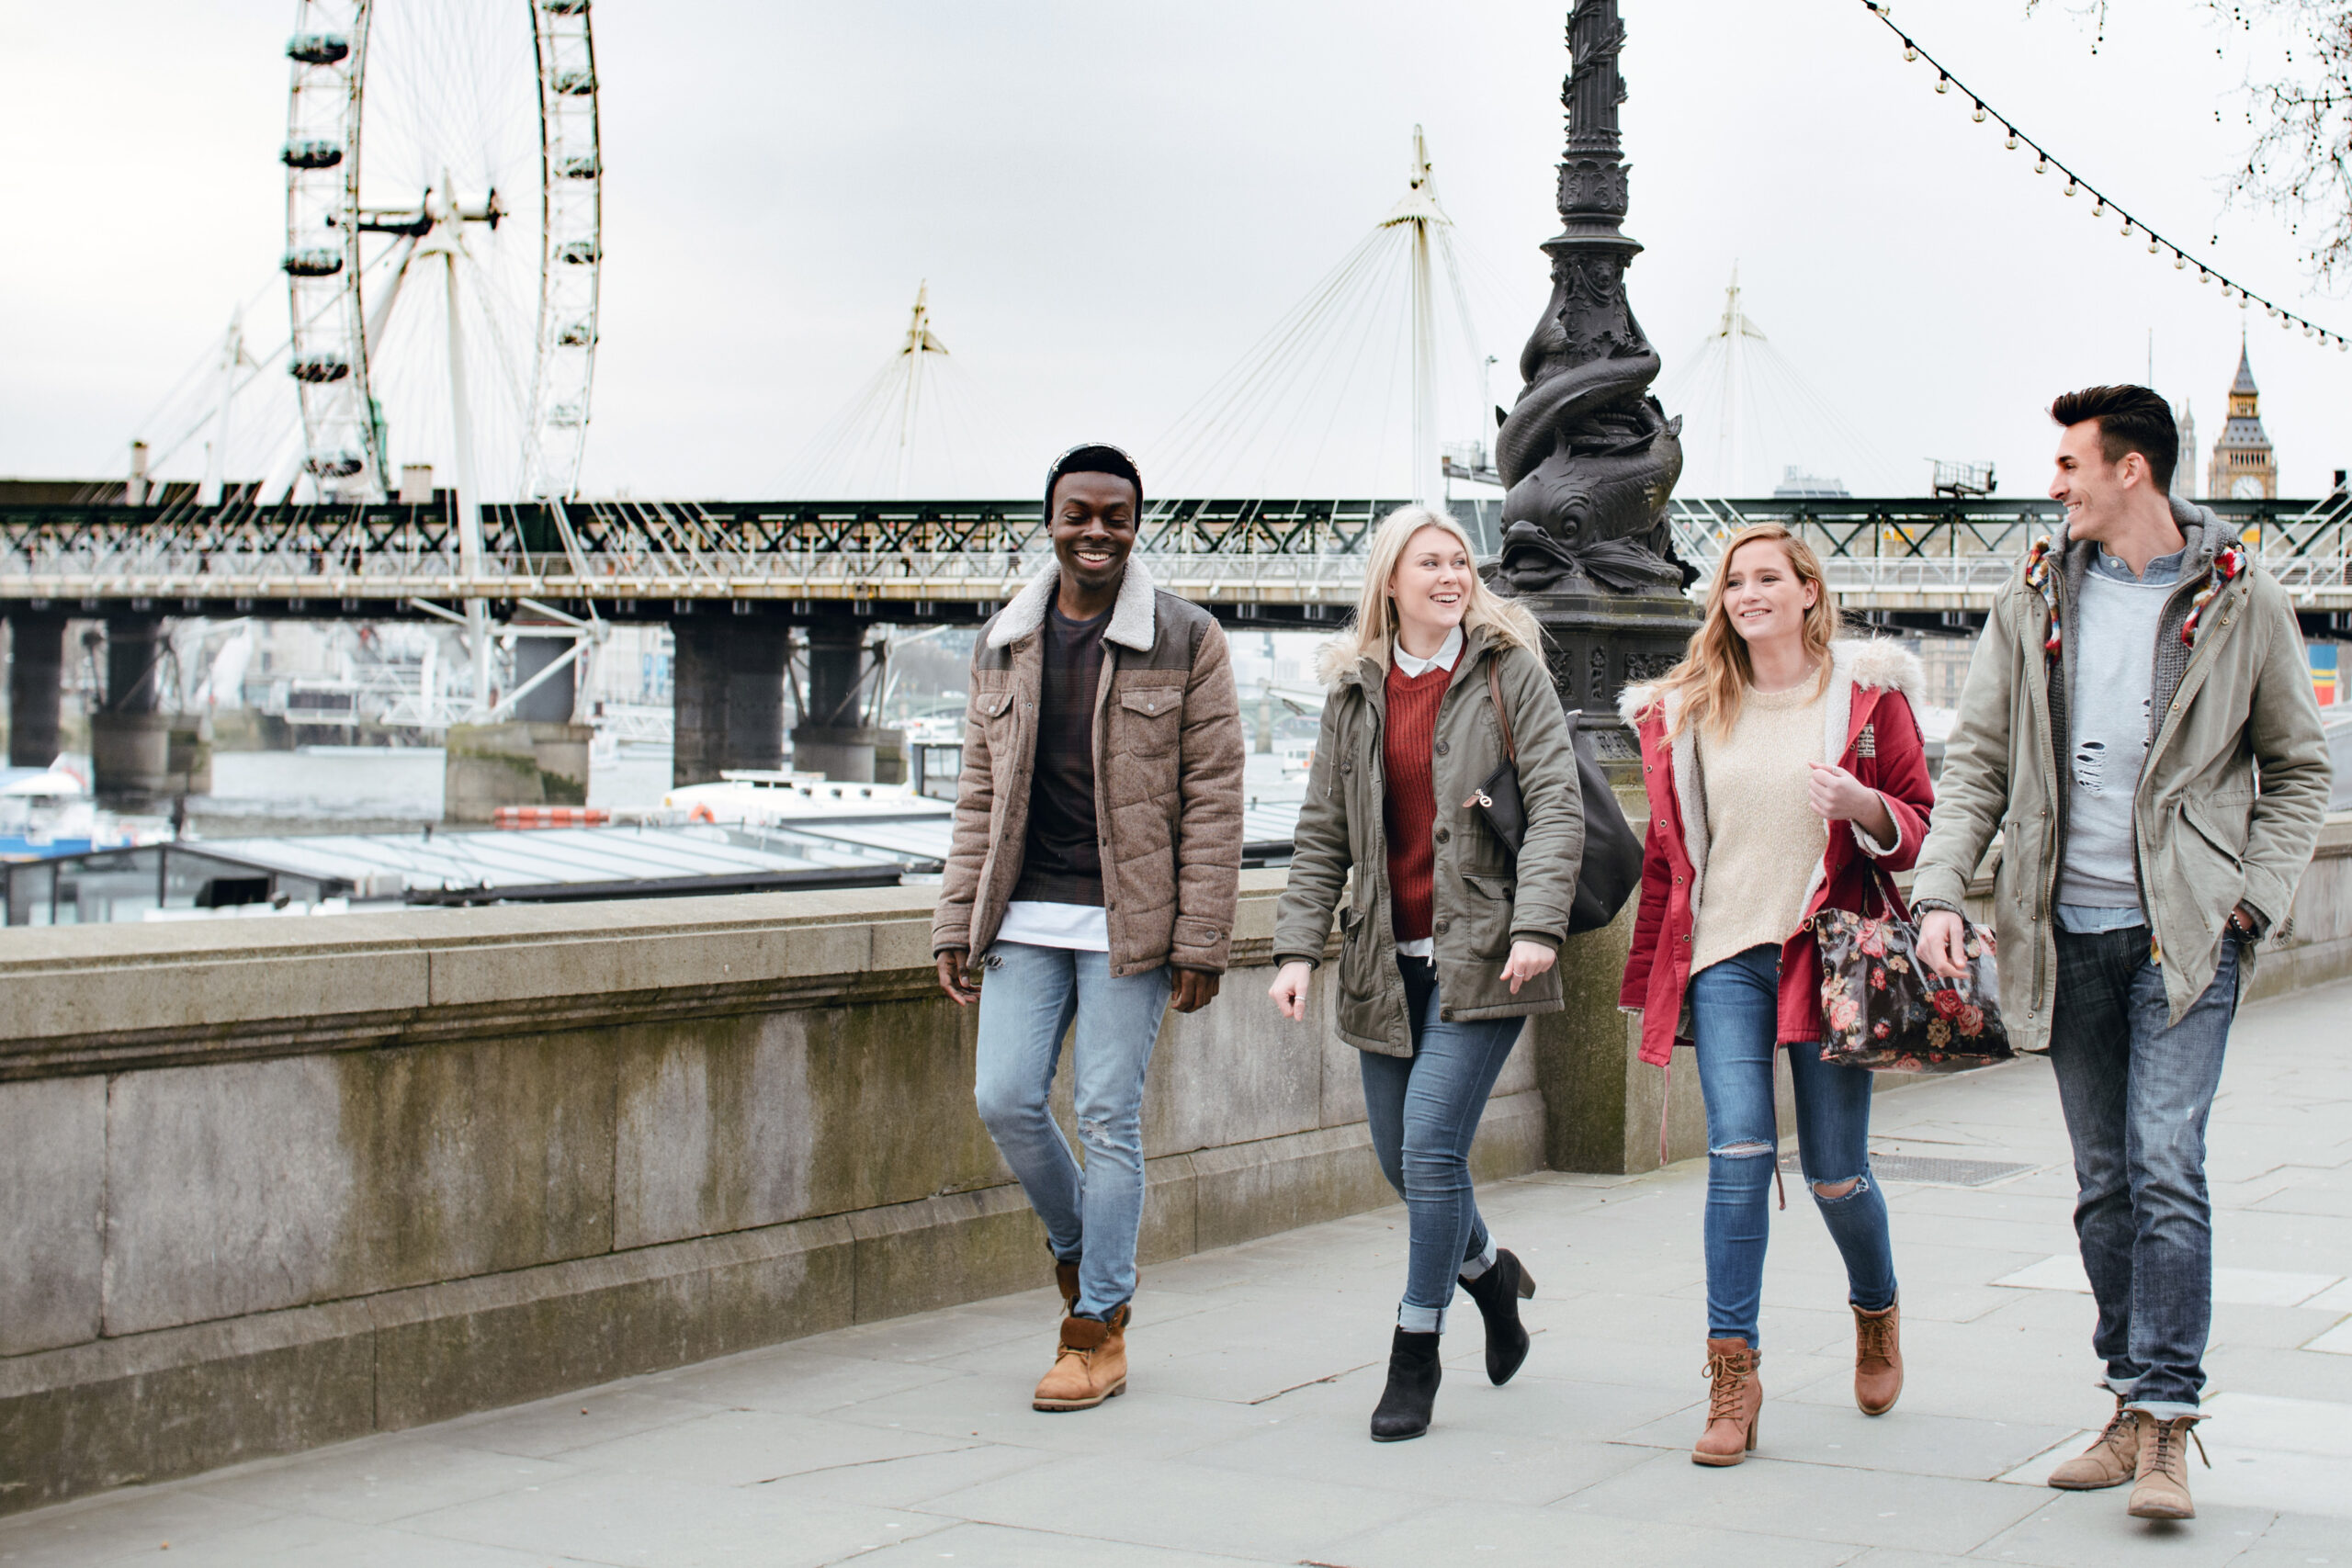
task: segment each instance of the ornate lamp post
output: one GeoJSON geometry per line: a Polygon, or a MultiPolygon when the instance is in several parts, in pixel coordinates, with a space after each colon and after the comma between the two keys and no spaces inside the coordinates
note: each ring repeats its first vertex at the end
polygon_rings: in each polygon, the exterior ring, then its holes
{"type": "Polygon", "coordinates": [[[1506,491],[1501,556],[1488,570],[1492,585],[1527,600],[1552,636],[1554,674],[1566,705],[1583,710],[1602,758],[1630,763],[1636,752],[1613,711],[1623,683],[1660,673],[1679,657],[1698,615],[1681,591],[1694,574],[1673,552],[1665,509],[1682,465],[1679,418],[1669,419],[1649,389],[1661,364],[1627,304],[1623,273],[1643,247],[1621,229],[1630,201],[1617,113],[1627,93],[1617,62],[1627,35],[1616,0],[1577,0],[1568,18],[1567,141],[1557,180],[1562,231],[1542,245],[1551,261],[1552,297],[1520,360],[1524,386],[1497,436],[1498,464],[1506,491]]]}

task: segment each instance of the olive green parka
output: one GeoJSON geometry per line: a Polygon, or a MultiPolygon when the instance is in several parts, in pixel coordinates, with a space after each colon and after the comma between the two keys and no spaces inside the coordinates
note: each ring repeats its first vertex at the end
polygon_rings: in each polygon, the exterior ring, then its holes
{"type": "MultiPolygon", "coordinates": [[[[1487,627],[1470,627],[1439,708],[1433,739],[1434,823],[1433,940],[1441,1008],[1448,1019],[1473,1020],[1533,1015],[1562,1008],[1562,979],[1556,965],[1512,994],[1499,976],[1515,939],[1558,948],[1566,933],[1582,854],[1584,822],[1569,722],[1542,657],[1527,648],[1498,646],[1487,627]],[[1487,673],[1496,663],[1510,716],[1528,825],[1516,865],[1469,799],[1504,759],[1487,673]]],[[[1351,660],[1340,642],[1327,653],[1323,675],[1329,689],[1296,833],[1289,880],[1276,913],[1276,962],[1320,964],[1337,910],[1344,942],[1338,962],[1337,1023],[1343,1039],[1362,1050],[1408,1058],[1414,1051],[1392,924],[1384,807],[1383,730],[1387,649],[1351,660]]]]}

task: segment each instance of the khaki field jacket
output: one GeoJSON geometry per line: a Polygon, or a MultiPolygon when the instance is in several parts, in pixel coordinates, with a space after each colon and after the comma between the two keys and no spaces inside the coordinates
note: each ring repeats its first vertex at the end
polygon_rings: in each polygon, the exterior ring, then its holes
{"type": "MultiPolygon", "coordinates": [[[[1142,562],[1131,558],[1108,626],[1094,719],[1095,796],[1113,976],[1133,976],[1167,964],[1221,974],[1227,964],[1238,897],[1245,747],[1226,637],[1208,611],[1155,587],[1142,562]]],[[[956,949],[980,955],[995,942],[1024,855],[1037,734],[1044,620],[1058,587],[1058,568],[1051,565],[988,623],[974,650],[961,773],[949,855],[933,927],[933,956],[956,949]]]]}
{"type": "MultiPolygon", "coordinates": [[[[2243,552],[2236,534],[2210,510],[2176,498],[2173,512],[2188,541],[2183,572],[2160,617],[2149,751],[2133,796],[2140,894],[2164,971],[2170,1015],[2177,1022],[2214,978],[2232,911],[2242,900],[2271,924],[2285,920],[2316,841],[2331,794],[2332,771],[2298,623],[2284,590],[2247,555],[2216,562],[2226,552],[2243,552]],[[2195,610],[2194,643],[2182,636],[2195,610]]],[[[2047,1051],[2056,982],[2054,896],[2065,845],[2066,705],[2074,677],[2073,644],[2062,636],[2058,658],[2044,652],[2053,612],[2071,636],[2081,581],[2098,545],[2069,540],[2062,528],[2051,542],[2042,586],[2029,584],[2026,566],[1997,594],[1972,663],[1940,779],[1931,829],[1917,859],[1913,903],[1961,909],[1967,885],[1996,830],[2003,840],[1994,891],[2002,1012],[2013,1045],[2047,1051]]],[[[2241,991],[2255,968],[2250,943],[2239,968],[2241,991]]]]}

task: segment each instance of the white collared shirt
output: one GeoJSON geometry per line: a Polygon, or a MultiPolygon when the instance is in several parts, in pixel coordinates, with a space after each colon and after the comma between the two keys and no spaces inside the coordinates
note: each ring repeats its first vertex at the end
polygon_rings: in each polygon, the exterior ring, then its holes
{"type": "MultiPolygon", "coordinates": [[[[1465,641],[1459,623],[1450,632],[1434,658],[1421,659],[1406,650],[1399,638],[1392,643],[1392,653],[1396,666],[1408,679],[1419,679],[1432,669],[1451,671],[1458,660],[1465,641]]],[[[1398,955],[1433,959],[1433,938],[1425,938],[1396,942],[1398,955]]]]}
{"type": "Polygon", "coordinates": [[[1418,679],[1432,669],[1451,671],[1458,660],[1465,640],[1458,623],[1449,632],[1436,656],[1426,660],[1419,658],[1405,649],[1400,638],[1392,643],[1393,656],[1397,666],[1408,679],[1418,679]]]}

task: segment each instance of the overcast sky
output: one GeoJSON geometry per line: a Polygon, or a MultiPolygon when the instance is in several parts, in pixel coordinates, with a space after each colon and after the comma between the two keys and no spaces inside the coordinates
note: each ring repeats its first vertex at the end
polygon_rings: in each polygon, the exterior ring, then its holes
{"type": "MultiPolygon", "coordinates": [[[[605,0],[594,9],[606,169],[605,314],[584,485],[593,493],[726,497],[763,492],[889,355],[921,278],[991,448],[961,489],[1027,492],[1056,449],[1084,436],[1128,443],[1154,481],[1154,442],[1358,241],[1400,194],[1411,126],[1426,125],[1443,198],[1485,279],[1476,293],[1500,401],[1545,294],[1565,6],[1514,0],[1196,0],[1181,6],[977,0],[831,4],[605,0]]],[[[2153,328],[2155,382],[2214,434],[2237,355],[2242,315],[2010,152],[1853,0],[1625,0],[1633,233],[1648,247],[1630,275],[1634,306],[1675,374],[1713,328],[1736,260],[1754,319],[1908,488],[1923,488],[1928,457],[1998,460],[2005,494],[2041,491],[2053,434],[2041,411],[2059,389],[2145,376],[2153,328]]],[[[288,0],[121,0],[102,9],[0,0],[0,475],[119,473],[126,442],[247,299],[257,347],[282,339],[288,0]]],[[[2352,302],[2313,296],[2283,219],[2228,205],[2226,175],[2246,146],[2245,53],[2193,0],[2134,0],[2096,51],[2086,19],[2018,0],[1904,0],[1895,15],[1991,102],[2144,218],[2269,295],[2352,333],[2352,302]]],[[[2352,455],[2345,412],[2352,359],[2256,319],[2252,354],[2288,494],[2314,495],[2352,455]]],[[[1384,446],[1356,485],[1314,471],[1323,489],[1386,490],[1384,446]]],[[[1839,455],[1791,450],[1781,460],[1836,468],[1839,455]]]]}

